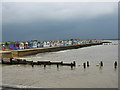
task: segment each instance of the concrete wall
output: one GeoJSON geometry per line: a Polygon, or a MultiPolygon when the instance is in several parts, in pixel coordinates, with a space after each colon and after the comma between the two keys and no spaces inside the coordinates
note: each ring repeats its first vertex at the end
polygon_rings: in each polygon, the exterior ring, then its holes
{"type": "Polygon", "coordinates": [[[103,43],[93,43],[89,44],[85,44],[77,45],[63,46],[57,47],[52,47],[38,48],[30,49],[16,50],[12,50],[11,53],[5,53],[4,52],[3,57],[21,57],[30,55],[34,55],[38,53],[51,52],[59,51],[62,50],[71,49],[75,49],[83,47],[91,46],[96,45],[100,45],[103,43]]]}
{"type": "Polygon", "coordinates": [[[6,52],[8,53],[4,53],[0,54],[2,55],[2,58],[12,58],[12,53],[10,52],[6,52]]]}

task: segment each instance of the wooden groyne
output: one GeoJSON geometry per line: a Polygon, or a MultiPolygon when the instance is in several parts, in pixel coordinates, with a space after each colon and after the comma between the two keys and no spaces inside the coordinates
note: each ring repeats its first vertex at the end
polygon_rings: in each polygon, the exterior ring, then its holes
{"type": "Polygon", "coordinates": [[[71,66],[71,68],[72,68],[76,66],[76,62],[75,61],[67,63],[68,62],[58,61],[35,61],[37,62],[33,61],[28,61],[24,59],[20,59],[10,58],[1,58],[1,62],[2,64],[13,65],[21,64],[26,65],[32,65],[30,66],[34,67],[34,65],[44,65],[42,66],[46,67],[46,65],[56,65],[57,67],[58,69],[59,67],[60,66],[71,66]]]}
{"type": "MultiPolygon", "coordinates": [[[[56,65],[57,69],[58,68],[61,66],[70,66],[71,68],[72,69],[77,66],[76,62],[75,61],[71,62],[56,61],[43,60],[39,61],[27,61],[26,59],[22,59],[16,58],[17,59],[13,58],[1,58],[1,64],[12,65],[32,65],[30,66],[34,67],[34,65],[42,65],[45,69],[48,64],[49,66],[52,65],[56,65]]],[[[90,66],[90,64],[88,60],[86,63],[85,61],[82,65],[84,69],[90,66]]],[[[100,61],[99,64],[95,65],[100,67],[100,68],[104,66],[104,65],[103,61],[100,61]]],[[[116,69],[118,65],[118,63],[116,60],[113,64],[113,67],[116,69]]],[[[79,64],[78,66],[80,66],[79,64]]]]}
{"type": "Polygon", "coordinates": [[[104,43],[100,42],[102,43],[89,43],[85,44],[71,45],[64,46],[54,47],[49,47],[37,48],[29,49],[15,50],[6,51],[2,52],[2,57],[4,58],[8,58],[21,57],[25,56],[34,55],[38,53],[52,52],[63,50],[71,49],[75,49],[85,47],[97,45],[101,45],[104,43]]]}

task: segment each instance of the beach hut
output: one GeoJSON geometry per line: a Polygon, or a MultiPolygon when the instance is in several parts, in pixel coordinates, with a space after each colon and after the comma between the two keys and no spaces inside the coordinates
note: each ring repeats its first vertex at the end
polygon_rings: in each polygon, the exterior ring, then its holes
{"type": "Polygon", "coordinates": [[[48,41],[44,41],[44,47],[50,47],[50,42],[48,41]]]}
{"type": "Polygon", "coordinates": [[[50,41],[50,47],[54,47],[54,41],[50,41]]]}
{"type": "Polygon", "coordinates": [[[58,46],[62,46],[62,41],[59,41],[58,44],[58,46]]]}
{"type": "Polygon", "coordinates": [[[28,42],[28,46],[29,48],[33,48],[33,42],[31,41],[32,42],[28,42]]]}
{"type": "Polygon", "coordinates": [[[40,42],[40,47],[44,47],[44,42],[42,42],[44,41],[40,42]]]}
{"type": "Polygon", "coordinates": [[[24,44],[24,48],[26,49],[30,48],[28,46],[28,42],[25,42],[24,44]]]}
{"type": "Polygon", "coordinates": [[[77,45],[78,43],[75,39],[73,42],[72,40],[72,45],[77,45]]]}
{"type": "Polygon", "coordinates": [[[53,41],[53,45],[51,46],[56,47],[57,45],[57,41],[53,41]]]}
{"type": "Polygon", "coordinates": [[[19,44],[19,49],[24,49],[24,44],[25,43],[21,42],[19,44]]]}
{"type": "Polygon", "coordinates": [[[63,41],[63,44],[64,46],[67,45],[67,41],[63,41]]]}
{"type": "Polygon", "coordinates": [[[33,48],[37,48],[37,41],[33,41],[33,48]]]}
{"type": "Polygon", "coordinates": [[[60,46],[60,41],[58,39],[57,44],[57,46],[60,46]]]}
{"type": "Polygon", "coordinates": [[[37,48],[40,48],[41,46],[41,42],[37,42],[37,48]]]}
{"type": "Polygon", "coordinates": [[[67,43],[67,45],[72,45],[72,41],[70,40],[68,40],[67,43]]]}
{"type": "Polygon", "coordinates": [[[9,49],[11,50],[15,50],[16,49],[14,44],[9,44],[9,49]]]}
{"type": "Polygon", "coordinates": [[[2,46],[2,50],[3,50],[7,49],[5,47],[5,43],[3,41],[2,46]]]}
{"type": "Polygon", "coordinates": [[[19,49],[19,42],[16,42],[14,45],[14,49],[19,49]]]}

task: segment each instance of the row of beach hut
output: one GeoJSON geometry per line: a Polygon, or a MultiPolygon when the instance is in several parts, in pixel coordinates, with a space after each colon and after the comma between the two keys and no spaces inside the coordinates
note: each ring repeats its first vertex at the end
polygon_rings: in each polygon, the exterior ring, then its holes
{"type": "Polygon", "coordinates": [[[35,40],[33,41],[19,42],[5,42],[1,43],[2,48],[0,49],[4,50],[8,49],[12,50],[23,49],[35,48],[50,47],[64,46],[69,45],[85,44],[88,43],[99,43],[102,41],[98,40],[80,40],[72,39],[70,40],[64,40],[50,41],[39,41],[35,40]]]}

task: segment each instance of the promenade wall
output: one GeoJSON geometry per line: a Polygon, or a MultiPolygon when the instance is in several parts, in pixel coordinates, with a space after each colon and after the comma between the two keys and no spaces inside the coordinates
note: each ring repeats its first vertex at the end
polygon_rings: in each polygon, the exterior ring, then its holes
{"type": "Polygon", "coordinates": [[[52,52],[63,50],[71,49],[75,49],[85,47],[96,45],[100,45],[103,43],[87,43],[89,44],[85,44],[73,45],[64,46],[54,47],[48,47],[40,48],[26,49],[18,50],[14,50],[3,52],[2,53],[2,57],[5,58],[11,58],[14,57],[12,58],[17,57],[21,57],[25,56],[34,55],[38,53],[52,52]]]}

